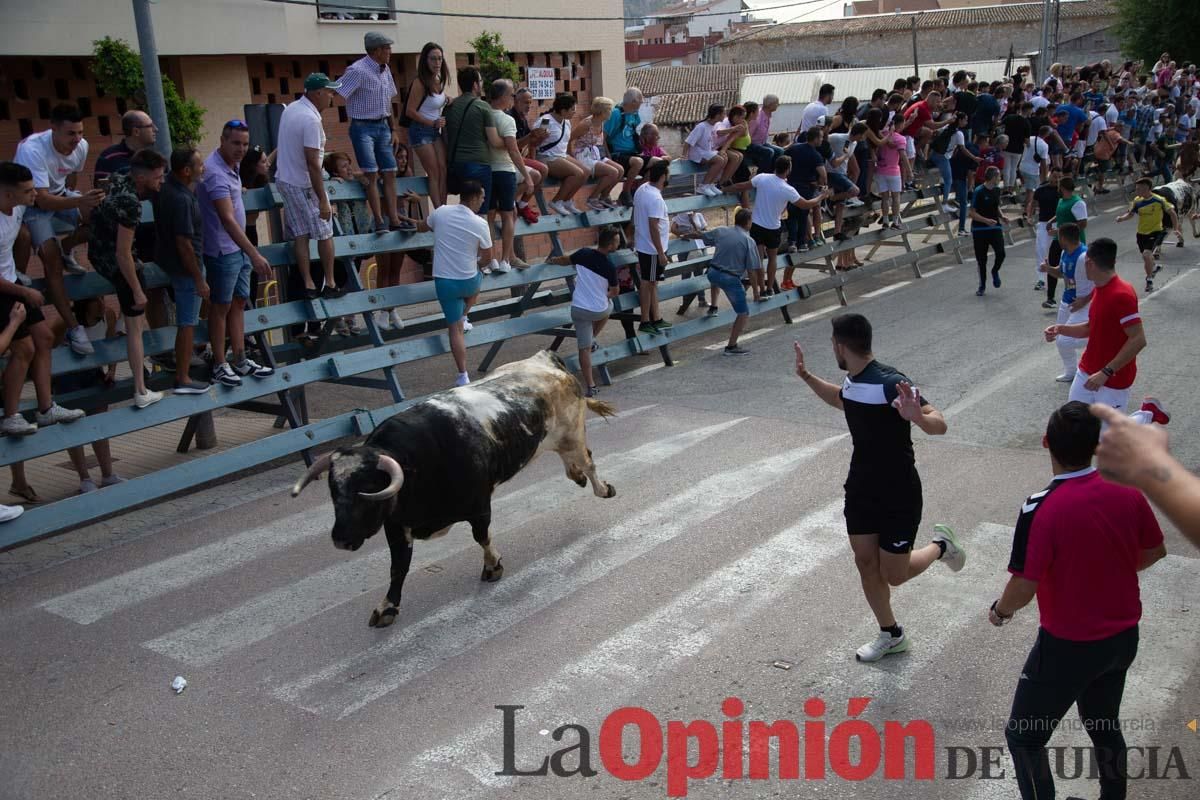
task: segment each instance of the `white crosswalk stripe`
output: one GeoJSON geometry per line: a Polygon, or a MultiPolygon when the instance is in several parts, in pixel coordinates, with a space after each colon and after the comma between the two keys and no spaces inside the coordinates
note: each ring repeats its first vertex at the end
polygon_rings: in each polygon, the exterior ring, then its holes
{"type": "Polygon", "coordinates": [[[455,601],[365,651],[298,681],[275,688],[276,696],[316,713],[344,718],[452,657],[481,644],[532,615],[729,508],[769,488],[772,482],[791,476],[796,466],[815,457],[847,435],[840,434],[811,445],[773,456],[715,475],[611,528],[584,537],[526,567],[502,581],[482,612],[474,597],[455,601]],[[368,676],[349,682],[345,677],[369,671],[364,665],[372,666],[368,676]]]}
{"type": "MultiPolygon", "coordinates": [[[[149,649],[193,665],[205,665],[328,610],[351,601],[367,591],[376,591],[387,583],[390,553],[381,545],[371,553],[363,553],[283,587],[262,594],[227,611],[200,620],[143,643],[149,649]]],[[[505,533],[518,529],[530,519],[592,494],[557,476],[499,496],[493,505],[493,534],[501,544],[505,533]]],[[[736,418],[656,440],[626,452],[596,459],[599,473],[617,484],[635,477],[696,445],[700,445],[745,420],[736,418]]],[[[411,571],[468,550],[479,550],[472,538],[451,535],[416,545],[411,571]]],[[[322,533],[327,533],[332,523],[329,515],[322,533]]]]}

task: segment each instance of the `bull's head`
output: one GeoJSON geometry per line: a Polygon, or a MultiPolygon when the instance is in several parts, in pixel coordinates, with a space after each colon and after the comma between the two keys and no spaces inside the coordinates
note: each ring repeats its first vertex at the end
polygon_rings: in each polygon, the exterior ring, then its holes
{"type": "Polygon", "coordinates": [[[298,496],[305,487],[323,472],[329,471],[329,486],[335,512],[335,520],[331,535],[336,548],[354,551],[359,549],[365,541],[379,531],[388,515],[395,506],[395,499],[404,484],[404,471],[394,458],[368,445],[341,449],[318,458],[292,489],[293,497],[298,496]]]}

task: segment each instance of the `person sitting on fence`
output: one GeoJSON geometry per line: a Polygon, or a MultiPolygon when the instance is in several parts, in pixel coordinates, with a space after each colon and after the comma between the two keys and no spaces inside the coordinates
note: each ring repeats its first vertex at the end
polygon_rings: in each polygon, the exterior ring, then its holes
{"type": "Polygon", "coordinates": [[[477,215],[484,203],[484,189],[478,182],[468,180],[461,185],[459,193],[460,204],[442,206],[432,211],[426,220],[408,219],[417,225],[418,231],[433,231],[435,240],[433,252],[433,273],[436,294],[448,327],[448,337],[457,372],[456,387],[469,384],[464,333],[467,313],[477,300],[482,279],[479,268],[481,258],[489,258],[492,246],[491,229],[486,220],[477,215]]]}
{"type": "MultiPolygon", "coordinates": [[[[265,279],[271,275],[271,267],[247,235],[242,180],[239,168],[249,149],[249,127],[242,120],[231,120],[223,126],[219,147],[205,160],[203,176],[196,189],[203,222],[202,238],[206,281],[210,288],[208,324],[213,360],[212,379],[227,386],[240,386],[242,376],[264,377],[273,373],[269,367],[263,367],[244,356],[244,309],[250,294],[250,274],[252,269],[265,279]],[[231,368],[226,357],[226,331],[236,355],[241,356],[231,368]]],[[[309,273],[289,269],[303,280],[309,273]]]]}
{"type": "Polygon", "coordinates": [[[70,302],[64,283],[64,269],[79,275],[85,271],[70,254],[73,248],[87,240],[87,223],[92,212],[104,197],[104,190],[97,187],[83,194],[74,189],[76,175],[82,171],[88,156],[88,143],[83,137],[82,113],[73,105],[58,105],[50,113],[50,129],[31,135],[19,143],[14,160],[32,171],[37,192],[37,199],[26,211],[25,222],[32,236],[32,246],[37,251],[45,270],[47,293],[57,312],[68,324],[68,345],[78,355],[88,355],[95,351],[82,328],[72,316],[70,302]],[[54,227],[55,222],[64,223],[73,230],[60,242],[54,227]]]}
{"type": "Polygon", "coordinates": [[[497,214],[501,222],[501,240],[488,266],[494,271],[504,273],[512,268],[525,269],[530,265],[517,256],[515,250],[515,211],[518,192],[523,196],[531,196],[536,186],[534,170],[527,167],[517,144],[516,123],[507,112],[514,105],[514,86],[508,79],[498,79],[489,86],[488,97],[496,132],[501,141],[501,147],[490,146],[492,177],[492,192],[489,199],[488,218],[493,225],[497,214]]]}
{"type": "Polygon", "coordinates": [[[605,97],[593,98],[590,114],[579,122],[572,131],[568,149],[575,159],[595,181],[595,186],[587,203],[588,208],[595,211],[614,209],[619,206],[608,197],[611,191],[621,179],[624,169],[619,163],[608,157],[604,126],[613,110],[613,101],[605,97]]]}
{"type": "Polygon", "coordinates": [[[786,145],[771,144],[770,131],[772,116],[779,106],[779,98],[775,95],[765,95],[761,106],[751,101],[744,104],[748,115],[751,140],[751,145],[747,150],[747,156],[755,165],[760,173],[771,173],[776,157],[782,155],[786,145]],[[752,108],[757,109],[757,113],[752,113],[752,108]]]}
{"type": "Polygon", "coordinates": [[[715,248],[708,270],[708,278],[712,287],[723,291],[736,315],[724,353],[730,356],[748,355],[749,351],[738,345],[738,339],[747,324],[749,313],[743,281],[747,271],[761,269],[761,260],[758,244],[751,238],[752,212],[742,207],[735,214],[735,225],[717,228],[695,234],[707,245],[715,248]]]}
{"type": "Polygon", "coordinates": [[[155,262],[170,278],[176,306],[175,372],[174,389],[175,394],[202,394],[208,391],[209,383],[193,380],[189,373],[189,366],[193,352],[195,327],[198,323],[201,303],[211,297],[203,266],[203,221],[194,188],[204,171],[204,163],[198,149],[187,147],[176,149],[172,154],[170,163],[171,171],[154,201],[156,244],[155,262]]]}
{"type": "MultiPolygon", "coordinates": [[[[657,126],[652,123],[648,123],[642,129],[640,136],[642,157],[648,167],[659,161],[671,162],[671,158],[660,145],[660,132],[657,126]]],[[[635,186],[633,191],[637,191],[635,186]]]]}
{"type": "Polygon", "coordinates": [[[772,145],[781,150],[784,150],[791,145],[792,141],[791,136],[788,132],[781,132],[774,135],[772,139],[772,145]]]}
{"type": "MultiPolygon", "coordinates": [[[[543,127],[531,129],[528,122],[528,114],[532,104],[532,94],[529,89],[522,87],[516,91],[512,108],[508,112],[515,122],[517,145],[535,183],[539,185],[544,182],[549,172],[549,165],[530,156],[536,152],[537,147],[547,136],[547,129],[543,127]]],[[[539,221],[540,214],[534,206],[535,192],[521,193],[517,199],[517,212],[527,224],[533,225],[539,221]]]]}
{"type": "MultiPolygon", "coordinates": [[[[749,180],[751,165],[747,159],[746,149],[750,146],[751,140],[748,132],[750,121],[745,106],[735,105],[729,109],[726,119],[717,125],[718,136],[725,136],[729,148],[727,152],[740,155],[742,161],[729,179],[735,183],[749,180]]],[[[742,192],[739,200],[743,206],[749,207],[750,201],[748,193],[742,192]]]]}
{"type": "Polygon", "coordinates": [[[418,60],[417,76],[409,86],[404,112],[409,120],[409,140],[428,177],[430,204],[436,209],[447,201],[447,158],[444,135],[445,119],[442,113],[446,103],[446,90],[450,77],[442,48],[430,41],[423,47],[418,60]]]}
{"type": "Polygon", "coordinates": [[[559,181],[560,185],[553,201],[547,204],[557,213],[563,215],[579,214],[584,212],[572,203],[573,196],[586,182],[588,171],[569,155],[568,148],[572,133],[571,119],[577,101],[573,95],[563,93],[556,97],[549,112],[538,119],[538,127],[546,131],[546,135],[537,148],[537,157],[548,165],[548,174],[559,181]]]}
{"type": "Polygon", "coordinates": [[[28,209],[35,201],[36,193],[34,177],[30,170],[20,163],[0,162],[0,320],[10,320],[14,306],[23,306],[24,312],[20,324],[13,330],[10,339],[8,360],[3,372],[4,419],[0,423],[0,434],[12,436],[34,434],[40,426],[77,421],[85,415],[81,410],[63,408],[53,401],[51,381],[51,353],[55,338],[40,309],[46,301],[37,289],[22,287],[17,281],[13,247],[28,209]],[[36,424],[28,422],[20,413],[20,398],[23,385],[29,376],[33,379],[37,400],[36,424]]]}
{"type": "Polygon", "coordinates": [[[701,183],[697,187],[698,193],[714,197],[719,196],[722,192],[718,185],[730,179],[741,163],[741,154],[728,152],[729,134],[722,137],[716,132],[716,126],[725,116],[724,105],[714,104],[709,107],[706,118],[695,126],[686,139],[683,145],[683,157],[700,166],[707,168],[701,183]]]}
{"type": "Polygon", "coordinates": [[[572,295],[571,318],[576,334],[581,373],[584,379],[587,397],[595,397],[597,393],[592,366],[592,353],[599,348],[594,338],[599,335],[613,310],[612,298],[616,297],[620,290],[616,269],[609,256],[618,247],[620,235],[616,227],[606,227],[599,230],[596,248],[583,248],[571,254],[547,259],[548,263],[564,266],[572,264],[576,265],[576,283],[572,295]]]}
{"type": "Polygon", "coordinates": [[[618,200],[622,205],[631,206],[636,179],[640,177],[648,163],[640,154],[641,150],[638,131],[642,123],[639,111],[644,101],[644,95],[638,87],[629,87],[625,93],[621,104],[614,109],[604,126],[604,131],[609,147],[611,158],[621,166],[624,172],[624,184],[618,200]]]}
{"type": "MultiPolygon", "coordinates": [[[[4,327],[0,331],[0,354],[7,353],[19,327],[23,324],[26,312],[24,303],[16,302],[12,306],[7,317],[4,321],[4,327]]],[[[21,506],[12,506],[0,505],[0,523],[10,521],[20,516],[24,510],[21,506]]],[[[9,488],[10,493],[24,498],[29,502],[38,502],[37,495],[30,490],[29,495],[18,492],[14,481],[14,486],[9,488]]],[[[15,478],[15,468],[23,467],[22,463],[13,465],[15,478]]]]}
{"type": "Polygon", "coordinates": [[[666,251],[669,238],[669,213],[661,192],[669,180],[669,163],[659,162],[648,171],[648,180],[635,193],[632,219],[635,231],[635,248],[641,282],[638,289],[640,308],[639,333],[659,334],[673,325],[662,319],[659,310],[657,284],[665,277],[665,270],[669,260],[666,251]]]}

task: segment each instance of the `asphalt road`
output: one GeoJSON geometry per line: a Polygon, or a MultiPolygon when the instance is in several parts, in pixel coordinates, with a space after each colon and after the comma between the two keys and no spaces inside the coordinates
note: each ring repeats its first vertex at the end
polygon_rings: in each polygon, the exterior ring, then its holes
{"type": "MultiPolygon", "coordinates": [[[[1067,398],[1055,350],[1039,334],[1050,319],[1033,287],[1032,243],[1011,250],[1003,288],[976,299],[974,267],[931,264],[923,281],[902,270],[854,286],[850,304],[875,324],[877,356],[905,371],[949,419],[947,437],[914,436],[925,493],[925,538],[936,521],[954,526],[968,546],[968,566],[957,575],[938,565],[895,592],[894,605],[913,642],[911,651],[869,666],[855,663],[854,651],[877,631],[862,597],[841,519],[841,486],[851,450],[840,413],[821,404],[791,373],[791,342],[800,340],[816,373],[839,380],[829,344],[829,297],[808,300],[791,327],[769,314],[750,327],[750,358],[723,358],[718,336],[681,344],[673,369],[637,358],[615,370],[617,382],[603,394],[623,411],[617,419],[589,424],[589,443],[618,498],[602,501],[566,480],[556,459],[539,460],[497,494],[493,532],[508,572],[499,584],[480,584],[481,555],[465,527],[418,548],[399,621],[390,629],[369,629],[366,621],[386,586],[388,556],[381,536],[353,555],[333,549],[328,537],[332,511],[320,484],[295,501],[285,494],[296,468],[259,475],[112,522],[0,555],[0,798],[406,798],[661,798],[683,786],[695,798],[787,797],[988,800],[1018,796],[1006,754],[1001,726],[1038,621],[1033,606],[1002,630],[987,625],[986,610],[1003,585],[1013,523],[1024,498],[1050,481],[1050,464],[1039,442],[1048,412],[1067,398]],[[845,751],[845,734],[923,719],[933,730],[933,780],[916,780],[911,743],[903,780],[848,779],[827,765],[825,777],[782,780],[773,749],[768,780],[715,777],[680,783],[686,764],[706,763],[695,743],[688,758],[677,722],[711,722],[735,763],[744,746],[721,723],[791,720],[805,732],[800,759],[822,738],[803,723],[824,721],[830,751],[845,751]],[[629,728],[623,754],[630,767],[662,740],[663,762],[640,781],[612,776],[621,744],[602,734],[605,718],[622,707],[641,707],[658,721],[644,751],[629,728]],[[514,706],[513,766],[528,772],[554,751],[575,745],[585,727],[592,776],[504,776],[504,705],[514,706]],[[729,696],[742,700],[744,713],[723,713],[729,696]],[[169,688],[176,674],[189,681],[182,695],[169,688]],[[858,711],[865,726],[841,728],[858,711]]],[[[1200,736],[1185,727],[1200,711],[1200,611],[1194,609],[1200,554],[1165,523],[1169,557],[1142,575],[1144,624],[1123,707],[1130,744],[1156,748],[1153,780],[1137,780],[1130,797],[1178,800],[1200,796],[1200,736]]],[[[1159,291],[1142,302],[1150,346],[1140,359],[1136,393],[1153,393],[1169,403],[1174,450],[1188,466],[1200,465],[1195,310],[1200,302],[1200,241],[1165,250],[1159,291]]],[[[1088,233],[1118,236],[1122,275],[1142,286],[1131,226],[1098,221],[1088,233]]],[[[452,371],[442,359],[405,372],[410,392],[430,391],[452,371]]],[[[1095,781],[1060,781],[1060,796],[1097,797],[1095,781]]],[[[1087,743],[1085,733],[1059,730],[1053,742],[1069,748],[1087,743]]],[[[563,772],[579,769],[578,749],[560,759],[563,772]]],[[[505,358],[532,352],[532,340],[506,348],[505,358]]],[[[1075,751],[1066,750],[1063,769],[1075,772],[1075,751]]]]}

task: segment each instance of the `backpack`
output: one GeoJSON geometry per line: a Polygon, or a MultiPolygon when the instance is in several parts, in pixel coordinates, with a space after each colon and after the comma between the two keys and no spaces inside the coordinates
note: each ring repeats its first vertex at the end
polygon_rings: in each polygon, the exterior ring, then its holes
{"type": "Polygon", "coordinates": [[[940,154],[944,154],[954,134],[958,129],[954,122],[949,125],[943,127],[933,139],[931,143],[931,151],[940,154]]]}
{"type": "Polygon", "coordinates": [[[1095,158],[1099,161],[1106,161],[1112,158],[1115,152],[1120,136],[1119,132],[1111,129],[1106,129],[1099,136],[1094,146],[1094,152],[1095,158]]]}

